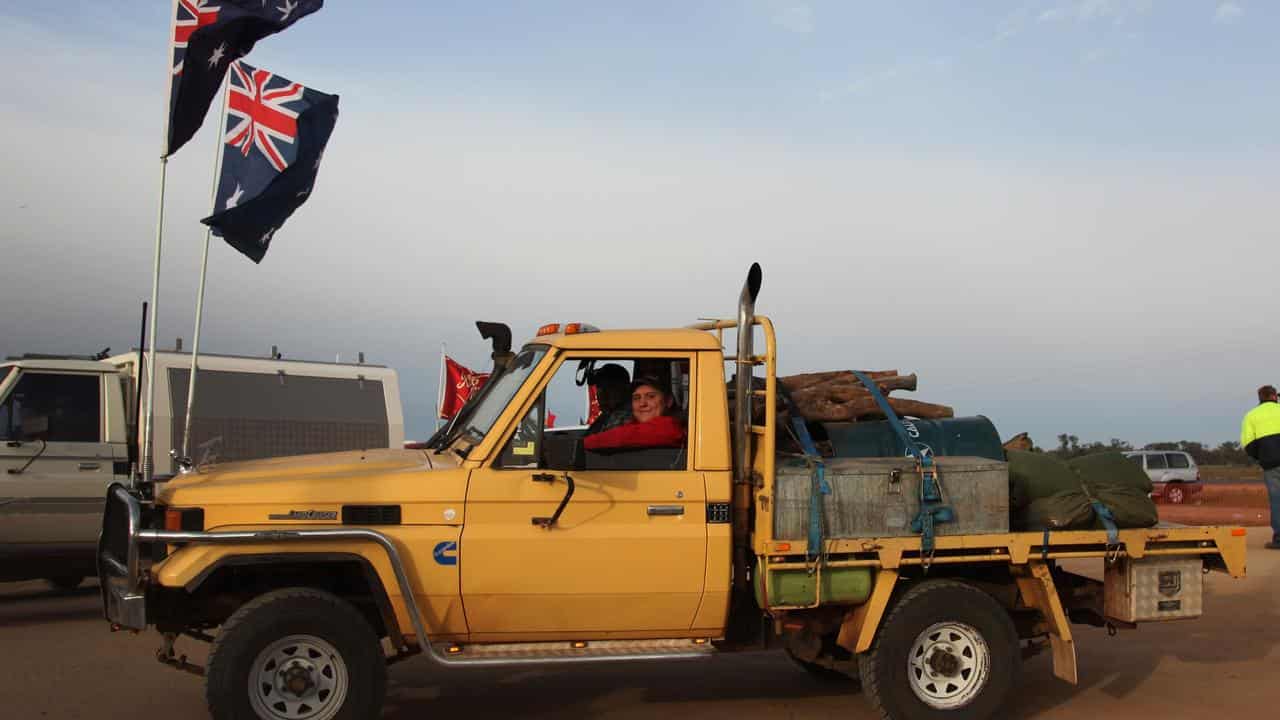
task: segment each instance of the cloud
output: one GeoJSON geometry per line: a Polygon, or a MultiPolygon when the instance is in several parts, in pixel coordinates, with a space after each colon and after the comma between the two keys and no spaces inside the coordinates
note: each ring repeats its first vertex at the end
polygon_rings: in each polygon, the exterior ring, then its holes
{"type": "Polygon", "coordinates": [[[778,7],[773,16],[773,23],[793,33],[811,33],[814,29],[814,15],[810,6],[806,4],[795,4],[778,7]]]}
{"type": "Polygon", "coordinates": [[[1244,14],[1244,9],[1240,6],[1233,2],[1222,2],[1218,6],[1214,14],[1213,22],[1217,24],[1232,24],[1244,14]]]}
{"type": "Polygon", "coordinates": [[[1038,15],[1037,21],[1043,23],[1053,23],[1069,21],[1084,23],[1108,20],[1115,24],[1121,24],[1130,18],[1146,14],[1152,7],[1152,0],[1075,0],[1077,1],[1046,9],[1038,15]]]}
{"type": "Polygon", "coordinates": [[[954,60],[947,56],[934,56],[900,62],[858,75],[841,87],[821,92],[819,97],[824,102],[830,102],[849,96],[861,95],[909,81],[925,81],[949,74],[954,65],[954,60]]]}
{"type": "Polygon", "coordinates": [[[1093,48],[1081,54],[1081,62],[1085,64],[1095,64],[1105,60],[1108,55],[1108,51],[1103,48],[1093,48]]]}

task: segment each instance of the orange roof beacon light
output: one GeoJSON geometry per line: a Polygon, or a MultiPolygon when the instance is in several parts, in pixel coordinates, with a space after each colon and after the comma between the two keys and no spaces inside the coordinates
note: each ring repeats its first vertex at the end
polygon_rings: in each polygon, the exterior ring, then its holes
{"type": "MultiPolygon", "coordinates": [[[[600,332],[598,328],[590,324],[579,322],[563,324],[563,332],[566,335],[600,332]]],[[[549,323],[540,327],[537,332],[537,336],[542,336],[560,333],[562,330],[562,326],[558,323],[549,323]]]]}

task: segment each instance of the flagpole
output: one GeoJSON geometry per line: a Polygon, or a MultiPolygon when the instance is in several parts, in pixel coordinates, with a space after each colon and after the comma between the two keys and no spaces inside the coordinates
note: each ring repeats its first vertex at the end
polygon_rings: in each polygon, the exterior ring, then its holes
{"type": "MultiPolygon", "coordinates": [[[[202,311],[206,285],[207,269],[212,227],[206,226],[202,255],[196,304],[191,361],[182,445],[182,457],[187,463],[191,463],[190,439],[198,373],[198,363],[199,347],[202,323],[202,311]]],[[[224,146],[223,139],[225,132],[229,79],[229,75],[223,78],[223,95],[221,107],[221,117],[215,141],[215,158],[213,178],[211,185],[211,212],[217,212],[216,204],[224,146]]]]}
{"type": "Polygon", "coordinates": [[[440,358],[440,368],[435,423],[437,430],[441,423],[441,416],[443,409],[444,393],[446,378],[446,343],[441,341],[440,358]]]}
{"type": "Polygon", "coordinates": [[[159,286],[161,264],[167,160],[167,156],[162,156],[160,163],[160,186],[153,261],[153,284],[150,304],[149,333],[145,379],[147,387],[146,407],[141,464],[143,482],[148,484],[152,480],[154,468],[152,456],[152,444],[155,386],[155,363],[159,286]]]}
{"type": "Polygon", "coordinates": [[[160,182],[153,263],[153,280],[150,308],[148,349],[145,377],[139,377],[139,383],[145,379],[147,387],[145,420],[143,432],[143,453],[140,459],[141,479],[145,484],[151,482],[154,470],[152,454],[155,383],[155,366],[159,284],[162,252],[166,179],[171,121],[171,100],[173,76],[174,31],[173,24],[177,14],[178,0],[174,0],[171,9],[169,30],[166,42],[165,121],[162,133],[162,152],[160,160],[160,182]]]}

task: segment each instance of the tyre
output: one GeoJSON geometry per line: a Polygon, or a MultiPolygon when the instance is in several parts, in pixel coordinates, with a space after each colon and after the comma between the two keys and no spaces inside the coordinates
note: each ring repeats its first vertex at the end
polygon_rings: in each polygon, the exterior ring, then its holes
{"type": "Polygon", "coordinates": [[[994,716],[1014,685],[1022,659],[1017,631],[1005,608],[987,593],[964,583],[950,580],[930,580],[919,583],[906,592],[889,611],[869,651],[859,656],[859,667],[865,693],[881,716],[889,720],[981,720],[994,716]]]}
{"type": "Polygon", "coordinates": [[[1171,484],[1166,487],[1164,495],[1166,502],[1173,504],[1181,504],[1185,501],[1186,497],[1185,489],[1178,484],[1171,484]]]}
{"type": "Polygon", "coordinates": [[[47,581],[59,591],[68,592],[77,589],[83,581],[84,577],[80,575],[64,575],[46,578],[47,581]]]}
{"type": "Polygon", "coordinates": [[[206,698],[213,720],[363,720],[378,717],[385,697],[386,662],[378,636],[363,615],[345,600],[326,592],[304,588],[289,588],[266,593],[241,606],[223,625],[211,647],[206,682],[206,698]]]}

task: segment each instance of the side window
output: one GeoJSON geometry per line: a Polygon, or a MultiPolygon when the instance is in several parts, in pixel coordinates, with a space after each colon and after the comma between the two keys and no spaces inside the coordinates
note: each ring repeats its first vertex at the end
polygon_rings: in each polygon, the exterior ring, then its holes
{"type": "Polygon", "coordinates": [[[100,402],[99,377],[95,375],[69,375],[38,373],[24,373],[6,401],[10,439],[32,440],[39,438],[52,442],[98,442],[100,438],[100,402]]]}
{"type": "Polygon", "coordinates": [[[1188,456],[1182,453],[1168,453],[1164,456],[1170,469],[1185,469],[1190,467],[1188,456]]]}
{"type": "Polygon", "coordinates": [[[519,424],[502,450],[497,466],[507,468],[544,467],[567,467],[577,441],[584,443],[586,470],[686,470],[688,463],[687,421],[690,395],[690,360],[686,357],[656,358],[610,358],[570,357],[562,361],[537,402],[519,424]]]}
{"type": "Polygon", "coordinates": [[[1142,468],[1143,464],[1142,455],[1138,454],[1133,454],[1124,456],[1140,468],[1142,468]]]}
{"type": "Polygon", "coordinates": [[[521,421],[503,449],[496,466],[504,468],[537,468],[545,464],[539,460],[545,458],[542,451],[543,439],[542,428],[546,421],[545,392],[521,421]]]}
{"type": "Polygon", "coordinates": [[[1147,458],[1147,469],[1161,469],[1159,470],[1167,469],[1166,456],[1162,454],[1149,454],[1145,457],[1147,458]]]}

